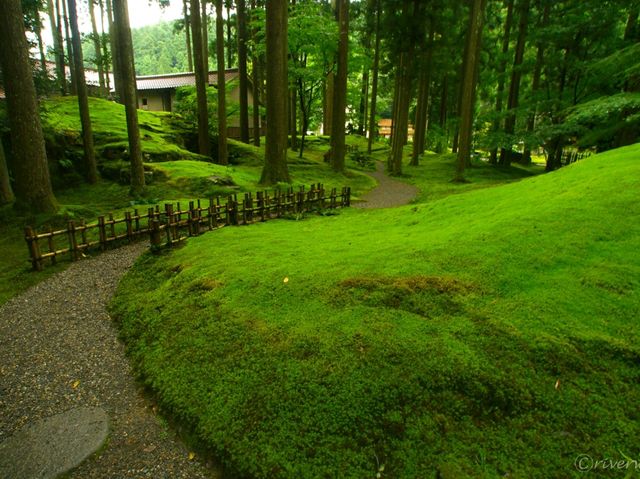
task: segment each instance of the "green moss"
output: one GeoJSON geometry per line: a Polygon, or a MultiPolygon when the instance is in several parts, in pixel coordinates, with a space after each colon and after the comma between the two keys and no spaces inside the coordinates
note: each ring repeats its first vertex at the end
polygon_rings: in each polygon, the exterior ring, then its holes
{"type": "MultiPolygon", "coordinates": [[[[640,351],[635,320],[640,312],[640,229],[637,193],[640,189],[640,144],[593,157],[556,172],[508,185],[456,194],[424,203],[388,210],[343,211],[342,215],[295,222],[271,222],[246,228],[230,228],[189,240],[186,246],[160,258],[145,256],[125,278],[112,305],[135,367],[166,409],[194,430],[197,436],[225,462],[229,472],[254,477],[372,477],[385,466],[381,477],[577,477],[573,462],[581,452],[596,458],[637,456],[640,427],[637,404],[640,400],[640,351]]],[[[410,176],[442,189],[434,196],[448,195],[448,186],[429,178],[430,158],[410,176]]]]}

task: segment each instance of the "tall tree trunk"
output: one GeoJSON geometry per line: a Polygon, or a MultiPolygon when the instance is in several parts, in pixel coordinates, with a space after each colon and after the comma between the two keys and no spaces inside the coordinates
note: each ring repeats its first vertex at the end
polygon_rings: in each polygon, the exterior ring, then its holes
{"type": "Polygon", "coordinates": [[[411,165],[416,166],[419,164],[419,158],[425,151],[426,136],[428,125],[428,114],[430,101],[432,60],[433,56],[433,44],[435,37],[435,31],[432,20],[430,30],[426,56],[419,79],[420,83],[420,88],[422,95],[419,95],[418,106],[417,104],[414,125],[414,141],[412,155],[411,165]]]}
{"type": "Polygon", "coordinates": [[[102,57],[102,51],[99,33],[98,34],[97,24],[95,16],[94,0],[88,0],[89,10],[92,29],[94,46],[99,80],[99,85],[101,96],[106,97],[108,93],[106,90],[106,84],[104,74],[104,67],[102,57]]]}
{"type": "Polygon", "coordinates": [[[11,166],[14,177],[14,190],[17,208],[36,213],[54,213],[58,208],[51,186],[44,141],[39,114],[36,94],[29,57],[29,49],[25,34],[25,28],[20,0],[3,0],[3,12],[0,16],[0,66],[3,72],[11,140],[12,151],[11,166]]]}
{"type": "MultiPolygon", "coordinates": [[[[360,99],[358,121],[357,134],[363,136],[365,135],[366,129],[367,117],[366,113],[368,101],[370,66],[365,62],[364,62],[362,74],[362,79],[360,99]]],[[[365,51],[369,51],[371,47],[371,31],[366,27],[362,44],[365,51]]],[[[374,6],[372,1],[368,1],[368,5],[369,11],[374,6]]]]}
{"type": "Polygon", "coordinates": [[[389,172],[393,175],[401,175],[404,146],[407,142],[408,130],[409,109],[411,97],[411,87],[412,79],[411,72],[413,51],[401,53],[396,73],[397,78],[396,85],[396,102],[395,112],[393,120],[393,128],[391,148],[388,167],[389,172]]]}
{"type": "Polygon", "coordinates": [[[369,113],[369,134],[367,150],[368,154],[371,154],[373,141],[377,136],[376,113],[377,115],[376,107],[378,86],[379,68],[380,46],[380,0],[371,0],[375,2],[376,15],[375,26],[375,38],[374,57],[372,77],[371,98],[371,105],[369,113]]]}
{"type": "Polygon", "coordinates": [[[217,71],[218,103],[218,164],[224,165],[228,165],[227,140],[226,103],[225,66],[224,51],[224,42],[222,41],[224,32],[223,5],[222,0],[216,0],[216,57],[218,66],[217,71]]]}
{"type": "Polygon", "coordinates": [[[346,107],[347,80],[348,70],[348,40],[349,18],[349,0],[337,0],[338,6],[339,40],[337,62],[337,69],[333,91],[333,112],[331,138],[331,163],[334,171],[343,172],[345,168],[345,129],[346,107]]]}
{"type": "Polygon", "coordinates": [[[114,87],[116,100],[120,103],[124,105],[123,83],[119,61],[119,53],[118,36],[113,13],[112,0],[106,0],[108,22],[109,26],[109,35],[111,51],[112,68],[114,81],[114,87]]]}
{"type": "Polygon", "coordinates": [[[62,0],[63,11],[63,15],[65,30],[65,35],[67,51],[68,63],[70,74],[70,93],[73,95],[77,95],[78,92],[77,87],[77,73],[74,66],[73,51],[71,42],[71,38],[67,8],[66,0],[62,0]]]}
{"type": "Polygon", "coordinates": [[[240,99],[239,103],[240,109],[240,138],[242,142],[249,143],[249,129],[248,106],[248,85],[247,62],[247,47],[248,37],[246,21],[246,9],[245,0],[236,0],[237,31],[238,47],[239,88],[240,99]]]}
{"type": "MultiPolygon", "coordinates": [[[[519,94],[522,71],[521,71],[526,41],[529,14],[530,0],[521,0],[519,7],[519,29],[514,62],[512,73],[508,102],[508,113],[505,122],[505,133],[508,135],[513,135],[516,123],[516,115],[514,110],[518,107],[519,101],[519,94]]],[[[510,166],[512,159],[512,150],[510,146],[509,148],[502,148],[499,162],[501,166],[510,166]]]]}
{"type": "Polygon", "coordinates": [[[226,7],[227,20],[226,23],[226,28],[227,58],[226,65],[231,68],[233,61],[232,51],[231,47],[232,43],[232,33],[231,14],[231,10],[229,0],[227,0],[226,7]]]}
{"type": "Polygon", "coordinates": [[[15,199],[11,186],[9,173],[4,152],[4,149],[0,138],[0,205],[8,204],[14,201],[15,199]]]}
{"type": "Polygon", "coordinates": [[[487,0],[473,0],[467,38],[467,54],[464,63],[464,72],[461,102],[459,138],[459,146],[457,154],[456,171],[454,181],[464,182],[464,169],[470,158],[473,130],[473,123],[476,83],[476,72],[479,59],[479,50],[478,46],[481,42],[484,11],[487,0]]]}
{"type": "Polygon", "coordinates": [[[47,0],[47,7],[48,13],[54,45],[54,51],[56,66],[56,76],[59,88],[62,95],[66,95],[66,84],[64,62],[64,50],[62,44],[62,37],[59,22],[59,16],[56,12],[53,0],[47,0]]]}
{"type": "Polygon", "coordinates": [[[441,138],[436,146],[436,151],[438,154],[445,152],[448,146],[447,141],[448,136],[446,127],[447,119],[448,91],[448,76],[445,72],[442,79],[440,99],[439,120],[439,124],[441,131],[441,138]],[[441,139],[444,138],[444,141],[441,139]]]}
{"type": "MultiPolygon", "coordinates": [[[[532,89],[531,93],[534,98],[540,88],[540,84],[542,69],[544,62],[544,45],[542,42],[538,42],[537,49],[536,62],[534,68],[532,80],[532,89]]],[[[535,101],[535,106],[533,111],[529,115],[527,122],[527,132],[532,133],[535,127],[535,123],[537,106],[537,101],[535,101]]],[[[550,11],[550,6],[547,2],[544,7],[542,19],[539,24],[539,28],[543,28],[547,25],[550,11]]],[[[527,165],[531,165],[531,147],[526,143],[523,154],[523,164],[527,165]]]]}
{"type": "Polygon", "coordinates": [[[116,53],[119,58],[118,62],[122,83],[122,92],[126,115],[131,173],[131,194],[140,195],[144,192],[145,184],[144,171],[137,110],[136,81],[134,66],[133,46],[129,21],[127,0],[113,0],[114,20],[116,30],[118,51],[116,53]]]}
{"type": "MultiPolygon", "coordinates": [[[[254,146],[260,146],[260,92],[261,88],[260,67],[260,63],[257,54],[253,51],[252,61],[253,104],[253,110],[252,114],[253,120],[253,128],[254,146]]],[[[255,10],[256,6],[255,0],[252,0],[251,6],[252,14],[255,10]]],[[[251,36],[255,39],[256,33],[254,29],[251,36]]]]}
{"type": "Polygon", "coordinates": [[[185,33],[185,37],[187,50],[188,68],[189,72],[193,72],[193,60],[191,42],[191,32],[190,23],[188,11],[188,0],[183,0],[183,13],[185,33]]]}
{"type": "MultiPolygon", "coordinates": [[[[498,77],[498,82],[496,94],[496,105],[495,110],[496,114],[496,118],[493,122],[493,132],[499,131],[501,122],[499,116],[502,111],[504,93],[505,79],[505,75],[507,62],[506,58],[509,50],[513,14],[514,0],[507,0],[507,14],[505,22],[502,46],[502,57],[499,64],[497,73],[498,77]]],[[[497,147],[491,150],[490,155],[490,163],[495,165],[497,162],[497,147]]]]}
{"type": "Polygon", "coordinates": [[[324,84],[324,98],[323,121],[323,135],[331,135],[332,130],[333,110],[334,85],[335,81],[335,71],[332,69],[327,75],[324,84]]]}
{"type": "Polygon", "coordinates": [[[76,0],[68,0],[68,5],[69,17],[72,34],[72,39],[74,66],[75,71],[78,73],[77,78],[78,102],[82,128],[83,146],[84,150],[85,174],[87,181],[91,184],[97,183],[97,170],[89,108],[87,87],[84,74],[84,69],[83,54],[81,44],[81,39],[78,24],[76,0]]]}
{"type": "MultiPolygon", "coordinates": [[[[207,2],[208,0],[200,0],[201,10],[202,39],[203,68],[203,72],[207,86],[209,83],[209,65],[208,32],[208,27],[207,2]]],[[[218,67],[218,72],[220,69],[218,67]]],[[[221,69],[224,70],[224,67],[221,69]]]]}
{"type": "Polygon", "coordinates": [[[202,27],[200,17],[200,5],[198,0],[190,0],[191,26],[193,44],[194,62],[194,68],[196,79],[197,111],[198,113],[198,137],[199,153],[205,156],[211,156],[211,148],[209,134],[208,110],[207,97],[208,74],[205,76],[204,58],[202,44],[202,27]]]}
{"type": "Polygon", "coordinates": [[[366,123],[367,119],[366,114],[366,106],[368,102],[369,76],[369,69],[366,65],[363,69],[361,89],[360,96],[359,113],[358,120],[358,127],[357,131],[358,135],[364,136],[366,129],[366,123]]]}
{"type": "Polygon", "coordinates": [[[103,56],[103,65],[105,80],[105,84],[106,96],[110,97],[111,90],[110,71],[109,60],[108,60],[110,56],[109,51],[109,46],[105,28],[105,11],[104,0],[99,0],[100,16],[101,31],[101,35],[100,39],[102,48],[103,56]]]}
{"type": "Polygon", "coordinates": [[[278,182],[290,182],[287,164],[287,94],[288,90],[287,39],[288,0],[270,0],[266,6],[266,70],[267,90],[266,94],[267,110],[267,125],[264,168],[262,172],[260,184],[274,184],[278,182]]]}
{"type": "Polygon", "coordinates": [[[292,87],[289,91],[288,111],[289,113],[289,125],[291,141],[291,147],[292,151],[298,151],[298,142],[297,119],[297,107],[296,88],[292,87]]]}
{"type": "Polygon", "coordinates": [[[40,69],[44,79],[48,76],[48,72],[46,64],[46,58],[44,50],[44,45],[42,35],[42,27],[38,9],[36,8],[37,17],[35,21],[34,27],[37,40],[38,48],[40,59],[40,69]]]}

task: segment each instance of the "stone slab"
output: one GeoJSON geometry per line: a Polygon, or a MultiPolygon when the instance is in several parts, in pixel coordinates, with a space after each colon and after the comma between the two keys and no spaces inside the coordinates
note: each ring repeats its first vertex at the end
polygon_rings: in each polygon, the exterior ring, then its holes
{"type": "Polygon", "coordinates": [[[0,444],[0,479],[52,479],[78,466],[82,461],[95,452],[104,444],[108,434],[108,417],[105,411],[100,408],[80,407],[36,422],[25,427],[0,444]]]}

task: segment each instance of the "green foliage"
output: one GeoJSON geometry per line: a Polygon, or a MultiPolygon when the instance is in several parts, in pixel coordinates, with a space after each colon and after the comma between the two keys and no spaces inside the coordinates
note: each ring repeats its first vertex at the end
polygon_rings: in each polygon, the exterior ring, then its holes
{"type": "MultiPolygon", "coordinates": [[[[174,107],[174,111],[184,119],[190,129],[195,131],[197,128],[197,94],[195,86],[184,86],[176,89],[176,101],[174,107]]],[[[217,103],[218,91],[216,87],[207,87],[207,101],[209,117],[209,132],[212,137],[217,137],[218,133],[217,103]]],[[[236,86],[235,81],[225,83],[226,95],[226,115],[228,120],[239,116],[239,103],[231,100],[230,93],[236,86]]]]}

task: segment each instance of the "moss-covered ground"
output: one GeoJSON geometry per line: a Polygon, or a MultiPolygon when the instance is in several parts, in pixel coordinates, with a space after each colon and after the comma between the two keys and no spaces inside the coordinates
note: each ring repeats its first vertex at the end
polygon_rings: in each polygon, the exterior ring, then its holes
{"type": "MultiPolygon", "coordinates": [[[[230,228],[189,240],[186,246],[160,257],[144,256],[124,280],[112,305],[133,362],[144,383],[154,391],[164,409],[192,430],[202,445],[223,461],[231,476],[268,478],[373,477],[404,478],[516,477],[520,478],[581,477],[573,462],[582,453],[595,459],[639,460],[640,412],[640,348],[637,331],[640,314],[640,161],[640,144],[591,157],[557,172],[483,190],[463,190],[514,179],[494,177],[480,166],[470,172],[475,182],[456,191],[432,178],[446,160],[428,156],[422,167],[405,169],[410,180],[433,189],[424,189],[419,203],[388,210],[345,211],[337,216],[265,223],[245,228],[230,228]]],[[[635,477],[631,461],[625,477],[635,477]]]]}

